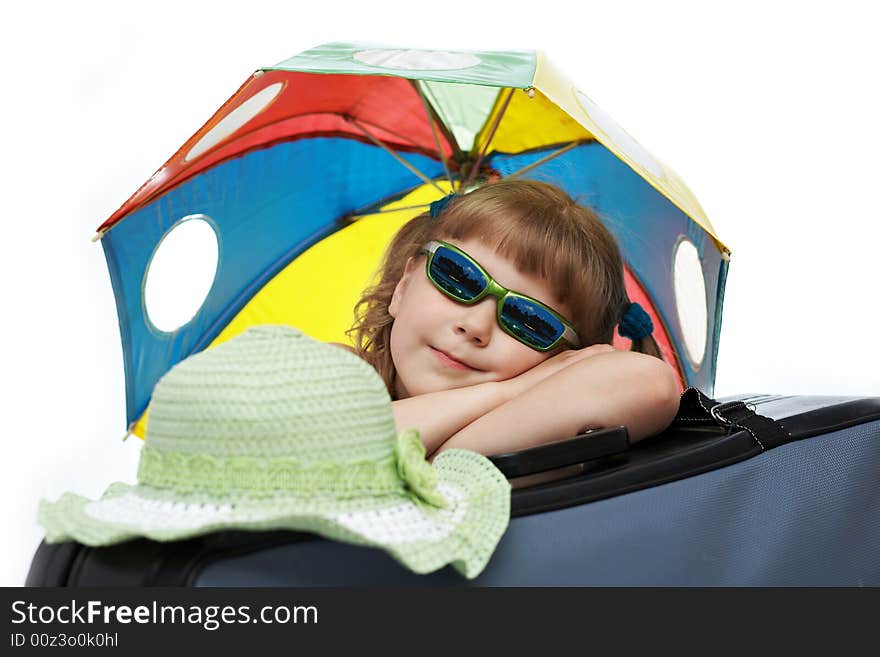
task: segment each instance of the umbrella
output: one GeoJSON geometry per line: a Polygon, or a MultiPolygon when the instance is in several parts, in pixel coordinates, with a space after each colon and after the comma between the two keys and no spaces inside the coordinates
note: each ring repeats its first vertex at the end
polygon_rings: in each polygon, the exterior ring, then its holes
{"type": "MultiPolygon", "coordinates": [[[[628,293],[650,313],[664,359],[674,366],[681,386],[694,385],[712,395],[729,249],[721,242],[692,193],[672,171],[644,149],[538,51],[448,51],[405,49],[362,43],[332,43],[313,48],[273,66],[255,71],[217,112],[96,231],[105,253],[116,302],[123,350],[128,430],[143,437],[150,395],[157,380],[181,359],[227,340],[255,323],[293,324],[318,340],[345,342],[356,300],[373,276],[385,246],[401,225],[451,190],[466,191],[494,179],[523,177],[553,182],[596,211],[622,247],[628,293]],[[175,294],[156,292],[163,278],[177,289],[195,289],[197,298],[192,306],[174,309],[175,294]],[[184,268],[166,267],[175,257],[184,261],[184,268]]],[[[615,334],[615,346],[626,348],[628,341],[615,334]]]]}

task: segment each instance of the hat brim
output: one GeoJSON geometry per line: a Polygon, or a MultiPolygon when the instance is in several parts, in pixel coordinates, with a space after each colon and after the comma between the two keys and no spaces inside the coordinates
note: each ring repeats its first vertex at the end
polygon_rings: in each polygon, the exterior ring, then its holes
{"type": "Polygon", "coordinates": [[[46,542],[73,540],[91,546],[107,545],[142,537],[160,541],[173,541],[224,529],[267,530],[287,529],[311,532],[330,539],[383,549],[415,573],[428,573],[450,564],[470,580],[482,571],[508,525],[510,513],[510,483],[484,456],[468,450],[450,449],[440,453],[433,461],[440,491],[450,503],[447,509],[436,508],[407,495],[342,499],[315,496],[299,497],[288,495],[257,499],[196,496],[183,497],[167,490],[145,485],[113,484],[96,502],[68,492],[56,502],[41,501],[37,519],[46,531],[46,542]]]}

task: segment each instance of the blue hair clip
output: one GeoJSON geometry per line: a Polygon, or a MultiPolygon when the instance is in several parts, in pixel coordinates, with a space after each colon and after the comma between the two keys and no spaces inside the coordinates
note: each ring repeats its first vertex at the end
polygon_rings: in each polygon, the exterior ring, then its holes
{"type": "Polygon", "coordinates": [[[430,206],[430,216],[434,218],[438,217],[444,209],[457,195],[455,191],[442,198],[431,203],[430,206]]]}
{"type": "Polygon", "coordinates": [[[653,332],[653,323],[647,312],[637,303],[632,303],[622,318],[619,323],[619,332],[621,336],[633,340],[640,339],[649,335],[653,332]]]}

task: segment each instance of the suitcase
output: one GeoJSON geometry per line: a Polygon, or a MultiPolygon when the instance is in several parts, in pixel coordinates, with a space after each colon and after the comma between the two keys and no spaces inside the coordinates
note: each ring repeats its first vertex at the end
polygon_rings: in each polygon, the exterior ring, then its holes
{"type": "Polygon", "coordinates": [[[518,453],[491,457],[513,484],[510,524],[483,573],[468,581],[449,566],[425,576],[412,573],[381,550],[331,541],[308,533],[223,531],[169,544],[140,539],[98,549],[71,542],[39,545],[26,581],[27,586],[647,586],[880,586],[880,397],[785,396],[757,394],[711,400],[693,387],[683,393],[677,417],[664,433],[630,446],[624,427],[601,430],[518,453]],[[530,483],[538,476],[556,480],[530,483]]]}

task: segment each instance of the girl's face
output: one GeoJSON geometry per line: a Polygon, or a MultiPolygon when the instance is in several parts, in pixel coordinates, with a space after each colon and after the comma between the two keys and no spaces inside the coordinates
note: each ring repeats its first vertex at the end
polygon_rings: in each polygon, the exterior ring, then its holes
{"type": "MultiPolygon", "coordinates": [[[[408,261],[404,274],[395,289],[389,307],[389,314],[394,318],[390,341],[391,354],[397,373],[396,397],[400,399],[430,392],[467,386],[483,382],[510,380],[559,352],[561,348],[545,353],[536,351],[504,332],[498,324],[496,317],[498,299],[490,295],[471,307],[457,302],[439,291],[427,277],[425,269],[426,256],[422,255],[408,261]]],[[[537,276],[519,271],[513,263],[475,239],[464,240],[444,239],[469,254],[502,286],[537,299],[568,318],[571,310],[556,298],[547,281],[537,276]]]]}

